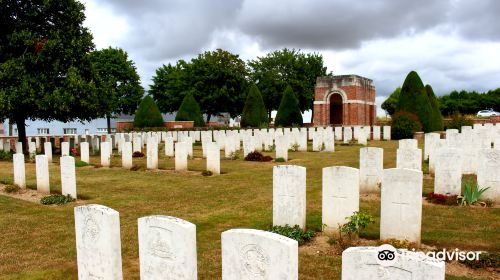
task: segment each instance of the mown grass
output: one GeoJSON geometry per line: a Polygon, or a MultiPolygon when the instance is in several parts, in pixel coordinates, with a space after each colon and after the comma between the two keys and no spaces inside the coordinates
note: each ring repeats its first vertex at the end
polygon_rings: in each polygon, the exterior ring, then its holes
{"type": "MultiPolygon", "coordinates": [[[[189,161],[189,169],[198,172],[188,173],[176,173],[169,171],[145,171],[146,158],[134,158],[134,164],[142,168],[138,171],[128,171],[120,169],[121,157],[112,157],[112,168],[81,167],[76,169],[78,196],[86,199],[78,203],[97,203],[110,207],[120,212],[123,265],[125,279],[139,279],[137,232],[137,218],[149,215],[172,215],[189,221],[197,225],[198,267],[199,279],[221,279],[220,233],[228,229],[235,228],[246,228],[269,229],[272,223],[272,167],[281,163],[248,162],[241,160],[221,160],[221,169],[224,175],[205,177],[200,174],[206,163],[201,157],[201,147],[195,146],[195,159],[189,161]]],[[[61,206],[44,206],[0,195],[0,279],[77,279],[77,273],[73,209],[74,203],[61,206]]],[[[467,208],[452,206],[428,205],[423,208],[422,243],[442,247],[496,251],[500,250],[500,209],[486,208],[467,208]]],[[[289,152],[290,163],[307,167],[307,225],[309,229],[321,230],[321,173],[323,167],[338,165],[358,167],[359,146],[339,146],[334,153],[302,152],[289,152]]],[[[338,256],[306,255],[301,254],[299,262],[300,279],[340,279],[341,260],[338,256]]],[[[362,237],[375,239],[379,237],[379,201],[370,201],[361,202],[361,208],[375,216],[376,222],[368,227],[362,237]]],[[[395,167],[397,141],[381,142],[373,141],[368,144],[384,148],[384,168],[395,167]]],[[[50,167],[52,192],[60,192],[59,166],[56,162],[50,167]]],[[[0,179],[7,180],[12,179],[12,162],[0,162],[0,179]]],[[[26,163],[27,185],[35,186],[35,165],[26,163]]],[[[159,163],[160,168],[170,170],[174,168],[174,159],[161,156],[159,163]]],[[[432,191],[432,180],[426,180],[424,192],[432,191]]],[[[91,164],[99,164],[99,157],[91,157],[91,164]]]]}

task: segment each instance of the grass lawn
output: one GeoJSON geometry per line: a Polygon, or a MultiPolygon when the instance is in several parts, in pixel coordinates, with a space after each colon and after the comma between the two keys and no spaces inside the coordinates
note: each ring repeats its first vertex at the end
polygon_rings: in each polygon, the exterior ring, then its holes
{"type": "MultiPolygon", "coordinates": [[[[243,228],[269,229],[272,223],[272,167],[278,163],[260,163],[237,160],[221,160],[221,176],[201,177],[206,163],[201,157],[201,146],[195,146],[195,159],[189,161],[189,169],[198,172],[176,173],[169,171],[145,171],[146,158],[134,159],[134,164],[143,167],[136,171],[127,171],[120,169],[121,157],[112,157],[113,168],[95,168],[91,166],[77,168],[77,192],[82,199],[79,204],[95,203],[110,207],[120,212],[123,267],[125,279],[139,279],[137,228],[137,218],[149,215],[170,215],[190,221],[197,226],[198,266],[199,279],[221,279],[221,262],[220,233],[228,229],[243,228]]],[[[77,279],[74,219],[73,212],[74,203],[63,206],[47,206],[0,195],[0,279],[77,279]]],[[[422,239],[423,244],[455,249],[500,251],[500,208],[478,208],[432,205],[424,205],[423,212],[422,239]]],[[[338,146],[335,153],[303,152],[289,152],[290,163],[307,167],[307,227],[318,231],[321,227],[321,173],[323,167],[338,165],[358,167],[359,146],[338,146]]],[[[307,255],[301,253],[299,257],[299,279],[340,279],[341,256],[307,255]]],[[[376,216],[376,222],[368,227],[362,237],[375,239],[379,237],[380,202],[376,200],[361,200],[360,208],[376,216]]],[[[372,141],[369,146],[384,147],[384,168],[394,168],[395,164],[397,141],[386,142],[372,141]]],[[[50,167],[52,192],[60,192],[59,166],[57,162],[50,167]]],[[[4,161],[0,163],[0,179],[12,182],[12,163],[4,161]]],[[[26,169],[28,187],[35,188],[35,165],[27,162],[26,169]]],[[[159,168],[173,170],[175,160],[166,158],[160,151],[159,168]]],[[[433,179],[425,179],[424,192],[432,191],[433,179]]],[[[99,157],[91,157],[92,164],[99,163],[99,157]]],[[[468,279],[472,278],[449,277],[449,279],[468,279]]]]}

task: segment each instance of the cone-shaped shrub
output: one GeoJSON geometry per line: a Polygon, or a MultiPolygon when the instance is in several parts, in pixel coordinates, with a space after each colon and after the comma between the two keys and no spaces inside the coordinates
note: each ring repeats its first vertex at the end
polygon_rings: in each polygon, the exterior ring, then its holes
{"type": "Polygon", "coordinates": [[[432,111],[431,116],[431,124],[430,131],[442,131],[443,129],[443,118],[440,110],[438,101],[435,95],[431,86],[430,85],[426,85],[425,87],[431,106],[432,111]]]}
{"type": "Polygon", "coordinates": [[[241,118],[241,127],[260,127],[264,125],[267,125],[268,121],[267,111],[260,92],[257,86],[254,83],[250,88],[243,110],[241,118]]]}
{"type": "Polygon", "coordinates": [[[138,128],[151,127],[163,127],[164,123],[163,118],[159,109],[155,102],[151,96],[147,95],[141,101],[135,114],[134,121],[134,127],[138,128]]]}
{"type": "Polygon", "coordinates": [[[298,126],[303,124],[302,115],[298,105],[298,100],[290,86],[287,86],[283,94],[277,113],[275,121],[275,126],[284,126],[282,127],[291,126],[298,126]]]}
{"type": "Polygon", "coordinates": [[[177,112],[175,120],[178,121],[194,121],[194,127],[200,127],[204,126],[204,122],[199,105],[193,97],[192,93],[188,92],[185,96],[177,112]]]}
{"type": "Polygon", "coordinates": [[[422,125],[424,132],[432,131],[431,129],[432,107],[425,88],[422,81],[418,75],[415,71],[411,71],[407,76],[402,87],[398,104],[397,112],[406,112],[416,114],[422,125]]]}

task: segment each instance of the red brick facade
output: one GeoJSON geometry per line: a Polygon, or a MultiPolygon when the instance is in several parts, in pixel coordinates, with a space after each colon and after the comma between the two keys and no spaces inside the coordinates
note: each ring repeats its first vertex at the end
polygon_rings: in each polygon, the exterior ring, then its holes
{"type": "Polygon", "coordinates": [[[313,122],[315,126],[342,125],[374,125],[376,113],[375,100],[375,89],[372,80],[355,75],[340,75],[342,76],[318,77],[316,82],[314,108],[313,122]]]}

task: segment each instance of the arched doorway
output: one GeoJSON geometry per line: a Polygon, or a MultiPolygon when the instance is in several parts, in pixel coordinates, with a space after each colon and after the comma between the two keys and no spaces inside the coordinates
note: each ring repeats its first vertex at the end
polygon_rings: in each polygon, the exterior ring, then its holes
{"type": "Polygon", "coordinates": [[[342,125],[343,123],[343,107],[342,96],[337,93],[333,93],[335,94],[331,94],[329,102],[330,104],[330,121],[329,123],[333,125],[342,125]]]}

